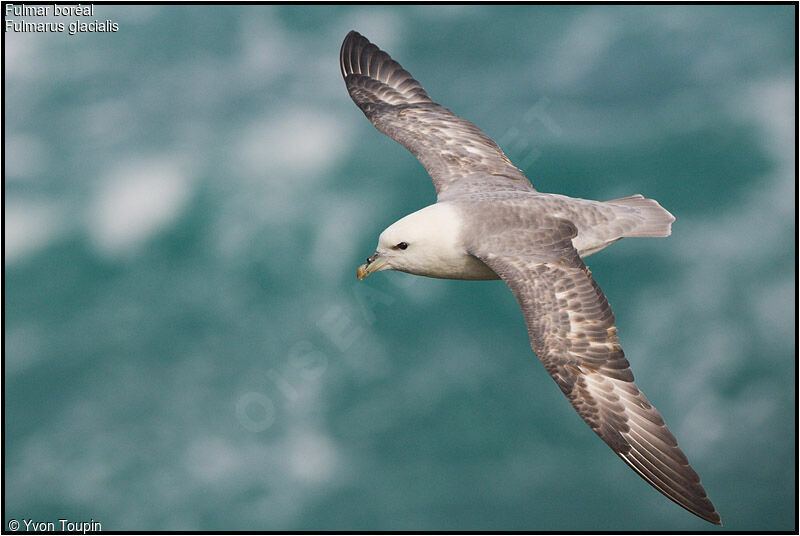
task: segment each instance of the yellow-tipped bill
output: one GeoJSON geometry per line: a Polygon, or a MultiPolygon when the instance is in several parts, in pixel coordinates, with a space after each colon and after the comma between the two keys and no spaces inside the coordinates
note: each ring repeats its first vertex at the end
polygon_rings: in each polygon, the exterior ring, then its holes
{"type": "Polygon", "coordinates": [[[391,257],[384,257],[377,252],[367,259],[367,263],[360,266],[357,271],[357,276],[359,280],[362,280],[372,273],[383,269],[387,264],[391,257]]]}

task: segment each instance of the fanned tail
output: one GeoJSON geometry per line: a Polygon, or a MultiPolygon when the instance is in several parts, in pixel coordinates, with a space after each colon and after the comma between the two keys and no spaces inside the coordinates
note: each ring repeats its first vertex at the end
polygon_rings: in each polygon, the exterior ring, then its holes
{"type": "Polygon", "coordinates": [[[625,219],[633,219],[637,222],[630,230],[626,230],[622,237],[665,237],[671,235],[671,224],[675,221],[675,217],[654,199],[644,198],[640,193],[634,195],[607,201],[606,204],[618,207],[625,212],[625,219]]]}

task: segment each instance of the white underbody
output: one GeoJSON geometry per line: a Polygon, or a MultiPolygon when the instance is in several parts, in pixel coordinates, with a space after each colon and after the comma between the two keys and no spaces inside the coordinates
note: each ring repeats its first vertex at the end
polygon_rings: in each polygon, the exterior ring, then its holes
{"type": "MultiPolygon", "coordinates": [[[[490,280],[499,279],[496,273],[479,259],[467,252],[462,236],[462,224],[458,208],[444,201],[428,206],[401,219],[390,226],[380,235],[377,252],[390,260],[380,270],[398,270],[417,275],[437,278],[471,280],[490,280]],[[399,250],[395,246],[402,242],[409,244],[407,249],[399,250]]],[[[582,235],[580,229],[573,242],[582,257],[602,249],[616,240],[599,242],[595,239],[582,235]]]]}

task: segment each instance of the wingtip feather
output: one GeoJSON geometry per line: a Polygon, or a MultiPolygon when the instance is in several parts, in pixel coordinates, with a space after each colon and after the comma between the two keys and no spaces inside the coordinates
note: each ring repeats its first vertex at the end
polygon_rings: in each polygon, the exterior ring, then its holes
{"type": "Polygon", "coordinates": [[[380,99],[392,104],[432,103],[432,101],[420,84],[388,54],[355,30],[351,30],[344,39],[340,51],[340,66],[343,77],[348,84],[348,88],[357,87],[370,87],[370,92],[380,99]],[[382,86],[381,90],[375,84],[382,86]]]}

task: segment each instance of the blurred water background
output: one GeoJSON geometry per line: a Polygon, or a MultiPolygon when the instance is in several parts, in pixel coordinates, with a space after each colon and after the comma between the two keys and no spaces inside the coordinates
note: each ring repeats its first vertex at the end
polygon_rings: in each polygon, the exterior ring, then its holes
{"type": "Polygon", "coordinates": [[[398,59],[437,100],[493,136],[540,190],[603,200],[638,193],[657,199],[677,217],[670,239],[626,239],[587,260],[615,311],[623,345],[641,387],[666,418],[730,530],[788,530],[795,527],[795,43],[794,6],[95,6],[94,19],[119,23],[116,33],[5,33],[5,519],[100,521],[104,530],[478,529],[535,530],[703,530],[713,528],[665,499],[626,467],[583,423],[534,357],[517,303],[502,282],[441,281],[384,272],[357,283],[354,270],[374,249],[379,231],[400,217],[434,201],[434,191],[421,165],[401,147],[378,133],[349,99],[339,73],[338,50],[347,30],[358,30],[398,59]]]}

